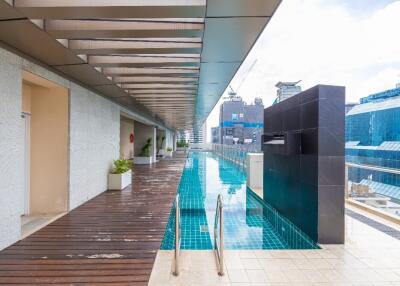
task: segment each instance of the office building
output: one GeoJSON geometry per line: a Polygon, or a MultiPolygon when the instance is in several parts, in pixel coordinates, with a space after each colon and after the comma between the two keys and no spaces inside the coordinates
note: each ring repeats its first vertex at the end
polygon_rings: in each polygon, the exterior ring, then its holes
{"type": "Polygon", "coordinates": [[[189,142],[199,144],[206,143],[207,141],[207,122],[205,121],[204,123],[199,126],[195,124],[193,128],[193,132],[190,133],[189,142]]]}
{"type": "Polygon", "coordinates": [[[278,103],[299,93],[302,91],[301,87],[297,85],[301,82],[300,81],[294,82],[281,82],[281,81],[274,85],[278,88],[277,93],[277,97],[275,102],[278,103]]]}
{"type": "Polygon", "coordinates": [[[259,151],[261,147],[261,137],[263,125],[263,111],[264,107],[261,98],[256,98],[253,104],[246,104],[239,95],[232,96],[220,106],[219,123],[219,142],[222,144],[232,145],[233,144],[253,144],[259,151]]]}
{"type": "MultiPolygon", "coordinates": [[[[355,106],[346,114],[346,161],[348,162],[367,165],[377,167],[396,169],[400,169],[400,88],[396,88],[367,96],[360,100],[361,104],[355,106]]],[[[381,171],[350,168],[350,172],[349,179],[353,182],[360,183],[371,186],[373,192],[389,197],[394,201],[400,202],[400,175],[381,171]]]]}
{"type": "Polygon", "coordinates": [[[219,136],[220,134],[219,135],[220,130],[219,132],[219,127],[212,127],[211,130],[211,142],[215,144],[219,144],[220,142],[219,136]]]}

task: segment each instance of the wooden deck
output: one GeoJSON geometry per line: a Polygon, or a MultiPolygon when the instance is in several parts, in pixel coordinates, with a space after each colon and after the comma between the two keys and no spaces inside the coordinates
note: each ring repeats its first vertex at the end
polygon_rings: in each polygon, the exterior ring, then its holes
{"type": "Polygon", "coordinates": [[[174,199],[184,164],[186,158],[182,157],[161,161],[152,167],[146,166],[135,166],[132,186],[122,191],[108,191],[101,194],[35,233],[0,252],[0,284],[13,285],[13,284],[40,285],[50,284],[65,285],[147,285],[155,259],[157,251],[160,246],[168,219],[171,205],[174,199]]]}

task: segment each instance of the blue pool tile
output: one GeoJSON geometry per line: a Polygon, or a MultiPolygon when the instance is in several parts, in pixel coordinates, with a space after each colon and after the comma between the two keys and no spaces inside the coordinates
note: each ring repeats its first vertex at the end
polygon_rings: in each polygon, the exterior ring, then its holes
{"type": "MultiPolygon", "coordinates": [[[[309,249],[318,248],[317,244],[310,239],[289,221],[268,205],[247,188],[245,175],[241,168],[231,162],[225,160],[212,153],[204,152],[191,152],[188,157],[178,190],[180,198],[181,218],[181,249],[213,249],[215,208],[218,194],[222,194],[224,201],[224,243],[226,249],[309,249]]],[[[166,229],[161,249],[175,249],[175,206],[171,206],[171,214],[166,229]]]]}

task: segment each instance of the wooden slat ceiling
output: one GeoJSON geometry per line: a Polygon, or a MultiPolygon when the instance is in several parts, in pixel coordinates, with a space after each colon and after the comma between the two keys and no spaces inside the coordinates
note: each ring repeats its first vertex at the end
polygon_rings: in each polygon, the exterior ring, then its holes
{"type": "Polygon", "coordinates": [[[95,0],[0,0],[0,40],[76,79],[118,102],[129,106],[134,110],[161,122],[167,126],[179,130],[190,130],[202,124],[224,91],[279,4],[281,0],[95,0]]]}

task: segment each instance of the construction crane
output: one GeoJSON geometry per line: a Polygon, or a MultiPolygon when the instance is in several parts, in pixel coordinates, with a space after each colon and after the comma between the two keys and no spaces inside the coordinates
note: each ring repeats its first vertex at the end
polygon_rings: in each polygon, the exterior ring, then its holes
{"type": "Polygon", "coordinates": [[[251,71],[254,67],[257,62],[257,59],[255,59],[249,68],[246,72],[238,86],[236,90],[236,92],[233,88],[232,85],[229,85],[230,92],[229,90],[228,93],[229,96],[224,98],[225,99],[230,99],[236,97],[239,90],[247,77],[250,73],[251,71]]]}

